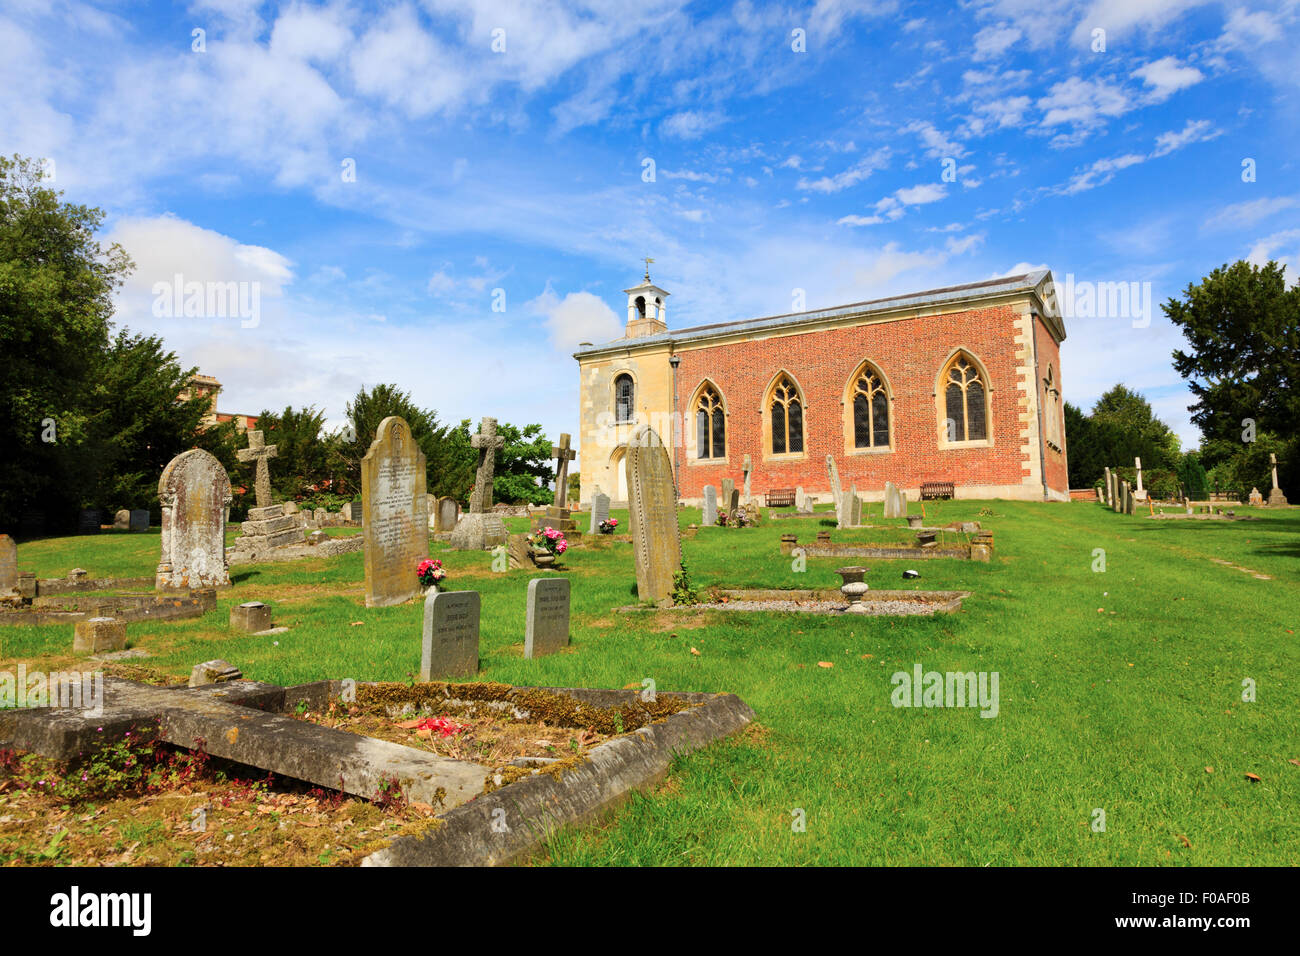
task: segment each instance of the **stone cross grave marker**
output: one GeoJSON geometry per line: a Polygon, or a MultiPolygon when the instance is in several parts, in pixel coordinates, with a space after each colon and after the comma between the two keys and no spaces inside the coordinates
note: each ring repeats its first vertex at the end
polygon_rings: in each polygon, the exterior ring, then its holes
{"type": "Polygon", "coordinates": [[[551,453],[557,462],[556,485],[554,505],[559,508],[563,508],[567,505],[568,487],[568,472],[569,462],[575,459],[576,453],[570,446],[571,436],[567,433],[561,433],[559,444],[553,445],[551,453]]]}
{"type": "Polygon", "coordinates": [[[442,677],[474,676],[478,672],[481,599],[478,591],[458,591],[454,592],[432,592],[426,597],[424,609],[420,679],[427,682],[442,677]]]}
{"type": "Polygon", "coordinates": [[[363,534],[366,607],[381,607],[401,604],[417,594],[421,588],[415,569],[428,550],[426,500],[426,461],[406,422],[398,416],[389,416],[381,422],[371,445],[362,462],[363,534]]]}
{"type": "Polygon", "coordinates": [[[717,491],[715,487],[711,485],[704,485],[703,494],[702,523],[706,526],[714,526],[717,522],[717,491]]]}
{"type": "Polygon", "coordinates": [[[591,500],[591,509],[589,533],[594,534],[598,533],[600,524],[609,518],[611,498],[600,490],[597,485],[591,500]]]}
{"type": "Polygon", "coordinates": [[[158,491],[162,511],[160,556],[155,582],[157,589],[182,589],[230,586],[225,546],[226,511],[232,500],[231,485],[226,471],[214,456],[202,449],[191,449],[172,459],[161,474],[158,491]]]}
{"type": "Polygon", "coordinates": [[[278,445],[265,445],[262,430],[250,430],[246,432],[249,444],[247,449],[239,449],[236,454],[241,462],[256,461],[255,484],[255,495],[257,508],[267,507],[272,504],[272,496],[269,472],[269,459],[278,456],[278,445]]]}
{"type": "Polygon", "coordinates": [[[527,594],[525,645],[524,658],[532,658],[555,653],[570,643],[570,580],[558,577],[546,577],[530,579],[527,594]]]}
{"type": "Polygon", "coordinates": [[[159,726],[162,741],[192,750],[201,739],[207,754],[371,800],[396,777],[402,793],[409,799],[452,808],[482,794],[485,766],[268,712],[285,706],[285,688],[242,679],[182,690],[160,688],[106,675],[103,679],[102,712],[82,707],[12,709],[0,712],[0,745],[39,753],[63,761],[103,743],[121,741],[144,725],[159,726]]]}
{"type": "Polygon", "coordinates": [[[675,576],[681,569],[681,550],[674,484],[669,456],[660,436],[647,426],[634,435],[628,446],[625,461],[629,502],[629,524],[632,537],[639,600],[661,604],[670,601],[675,576]]]}
{"type": "Polygon", "coordinates": [[[18,593],[18,575],[16,545],[14,539],[7,534],[0,534],[0,597],[12,596],[18,593]]]}
{"type": "Polygon", "coordinates": [[[1272,486],[1268,500],[1268,506],[1286,506],[1288,501],[1279,485],[1278,478],[1276,455],[1275,453],[1270,453],[1270,460],[1272,479],[1272,486]]]}
{"type": "Polygon", "coordinates": [[[752,459],[750,455],[746,454],[743,460],[744,496],[747,501],[751,496],[752,459]]]}
{"type": "Polygon", "coordinates": [[[1146,496],[1146,492],[1143,485],[1142,466],[1140,457],[1135,457],[1136,485],[1134,492],[1134,496],[1137,501],[1145,500],[1146,496]]]}
{"type": "Polygon", "coordinates": [[[504,437],[497,434],[497,419],[490,417],[482,417],[479,432],[471,438],[471,446],[479,451],[474,490],[471,496],[470,513],[486,513],[492,511],[493,501],[493,483],[496,453],[504,448],[504,437]]]}

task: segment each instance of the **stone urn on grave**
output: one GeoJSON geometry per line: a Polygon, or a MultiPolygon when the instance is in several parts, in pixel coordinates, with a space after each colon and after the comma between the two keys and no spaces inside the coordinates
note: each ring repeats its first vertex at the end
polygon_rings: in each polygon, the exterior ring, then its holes
{"type": "Polygon", "coordinates": [[[850,566],[836,569],[836,573],[841,576],[842,580],[841,592],[849,602],[849,606],[845,609],[845,613],[867,613],[868,609],[863,602],[863,597],[869,589],[869,585],[864,582],[863,578],[869,569],[861,566],[850,566]]]}

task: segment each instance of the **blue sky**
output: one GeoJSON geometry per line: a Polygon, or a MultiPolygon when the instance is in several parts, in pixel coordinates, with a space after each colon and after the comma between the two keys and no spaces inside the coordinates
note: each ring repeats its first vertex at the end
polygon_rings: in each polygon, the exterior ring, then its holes
{"type": "Polygon", "coordinates": [[[1230,4],[1135,0],[989,0],[951,5],[830,0],[799,4],[428,0],[388,5],[210,0],[189,5],[0,0],[0,150],[50,158],[54,182],[70,199],[103,207],[106,233],[130,251],[138,269],[119,297],[118,322],[162,335],[182,360],[223,381],[222,411],[316,405],[335,423],[359,386],[394,381],[446,420],[485,416],[576,432],[578,375],[571,348],[621,334],[626,288],[640,278],[641,256],[654,256],[653,279],[669,291],[670,327],[789,312],[797,292],[813,309],[1050,266],[1059,283],[1150,283],[1153,314],[1068,316],[1061,375],[1066,399],[1086,407],[1118,380],[1140,390],[1189,444],[1188,395],[1168,357],[1181,341],[1157,306],[1218,265],[1240,258],[1300,265],[1300,178],[1298,172],[1300,2],[1230,4]],[[255,325],[232,317],[156,315],[157,282],[258,282],[260,309],[255,325]]]}

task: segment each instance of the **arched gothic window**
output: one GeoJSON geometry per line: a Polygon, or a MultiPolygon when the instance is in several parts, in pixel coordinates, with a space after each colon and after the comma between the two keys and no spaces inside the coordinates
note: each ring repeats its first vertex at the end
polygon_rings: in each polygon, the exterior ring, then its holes
{"type": "Polygon", "coordinates": [[[881,448],[890,446],[889,401],[883,379],[871,365],[864,363],[855,376],[852,388],[852,402],[855,448],[881,448]]]}
{"type": "Polygon", "coordinates": [[[942,377],[943,387],[946,435],[948,442],[980,441],[987,439],[987,385],[975,364],[964,353],[959,352],[951,360],[942,377]]]}
{"type": "Polygon", "coordinates": [[[620,423],[627,423],[633,421],[634,409],[634,383],[631,376],[625,373],[617,376],[614,383],[615,399],[615,422],[620,423]]]}
{"type": "Polygon", "coordinates": [[[796,388],[788,376],[782,375],[772,388],[769,407],[771,414],[771,449],[773,455],[802,453],[804,447],[802,403],[796,388]]]}
{"type": "Polygon", "coordinates": [[[700,392],[695,408],[697,435],[697,457],[701,459],[720,459],[726,457],[725,413],[719,393],[710,385],[706,385],[700,392]]]}

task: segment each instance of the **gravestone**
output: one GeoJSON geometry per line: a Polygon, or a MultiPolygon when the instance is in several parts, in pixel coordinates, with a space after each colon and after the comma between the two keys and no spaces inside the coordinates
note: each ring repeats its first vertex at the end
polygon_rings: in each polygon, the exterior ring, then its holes
{"type": "Polygon", "coordinates": [[[559,445],[552,445],[552,456],[557,460],[556,485],[552,505],[547,507],[543,514],[533,518],[531,527],[534,532],[550,527],[563,532],[576,532],[576,524],[566,506],[568,478],[568,464],[575,458],[576,453],[570,446],[571,436],[567,433],[561,433],[559,445]]]}
{"type": "Polygon", "coordinates": [[[668,453],[659,435],[647,426],[638,431],[629,442],[625,462],[629,500],[629,523],[633,546],[639,600],[662,604],[670,602],[675,576],[681,569],[681,550],[674,484],[668,453]]]}
{"type": "Polygon", "coordinates": [[[1103,503],[1109,506],[1111,502],[1111,472],[1109,467],[1104,467],[1102,498],[1103,503]]]}
{"type": "Polygon", "coordinates": [[[116,511],[113,524],[114,530],[123,531],[129,531],[131,514],[129,510],[124,509],[116,511]]]}
{"type": "Polygon", "coordinates": [[[834,505],[837,524],[842,525],[845,519],[842,498],[842,488],[836,464],[832,456],[828,454],[825,459],[831,488],[832,504],[834,505]]]}
{"type": "Polygon", "coordinates": [[[436,522],[436,532],[450,533],[455,529],[459,516],[459,505],[455,498],[450,496],[443,496],[437,499],[435,512],[436,522]]]}
{"type": "Polygon", "coordinates": [[[751,495],[752,460],[750,455],[744,455],[743,464],[744,492],[744,497],[747,502],[751,495]]]}
{"type": "Polygon", "coordinates": [[[730,478],[724,478],[721,483],[721,495],[722,509],[729,514],[736,508],[738,501],[738,496],[736,493],[734,480],[730,478]]]}
{"type": "Polygon", "coordinates": [[[425,456],[413,438],[406,422],[398,416],[389,416],[381,422],[371,446],[362,462],[364,529],[365,607],[380,607],[401,604],[420,592],[420,583],[416,574],[417,563],[427,555],[426,472],[425,456]]]}
{"type": "Polygon", "coordinates": [[[1272,479],[1272,488],[1268,500],[1269,507],[1278,506],[1286,506],[1288,501],[1280,488],[1278,481],[1278,476],[1276,454],[1270,452],[1270,460],[1272,479]]]}
{"type": "Polygon", "coordinates": [[[262,508],[272,505],[271,484],[269,474],[269,459],[278,456],[278,445],[265,445],[263,432],[259,430],[248,430],[246,434],[249,444],[248,448],[236,450],[239,461],[247,462],[252,461],[256,462],[255,481],[255,495],[257,507],[262,508]]]}
{"type": "Polygon", "coordinates": [[[474,676],[478,672],[481,599],[477,591],[436,592],[427,595],[424,607],[420,679],[427,682],[438,678],[474,676]]]}
{"type": "Polygon", "coordinates": [[[1117,473],[1113,473],[1112,478],[1114,486],[1114,492],[1112,506],[1112,510],[1116,513],[1121,513],[1123,506],[1122,496],[1124,483],[1119,477],[1117,473]]]}
{"type": "Polygon", "coordinates": [[[892,481],[886,481],[885,485],[883,518],[897,518],[906,517],[906,502],[901,492],[892,481]]]}
{"type": "Polygon", "coordinates": [[[853,527],[859,527],[862,523],[862,500],[855,491],[850,494],[850,522],[853,527]]]}
{"type": "Polygon", "coordinates": [[[1264,502],[1263,494],[1256,488],[1253,487],[1248,497],[1248,504],[1253,507],[1261,507],[1264,502]]]}
{"type": "Polygon", "coordinates": [[[226,511],[232,500],[231,485],[226,471],[214,456],[202,449],[192,449],[175,457],[165,468],[160,479],[158,491],[162,511],[160,557],[154,585],[159,589],[181,589],[230,586],[225,546],[226,511]]]}
{"type": "Polygon", "coordinates": [[[100,527],[103,519],[103,514],[100,508],[87,508],[80,511],[78,523],[78,533],[83,534],[96,534],[100,531],[100,527]]]}
{"type": "Polygon", "coordinates": [[[591,509],[589,533],[597,534],[601,523],[609,519],[611,498],[596,488],[591,500],[591,509]]]}
{"type": "Polygon", "coordinates": [[[146,509],[132,509],[129,513],[129,530],[132,532],[147,532],[150,527],[150,512],[146,509]]]}
{"type": "Polygon", "coordinates": [[[1140,457],[1135,457],[1136,485],[1133,493],[1135,501],[1145,501],[1147,494],[1143,485],[1142,466],[1140,457]]]}
{"type": "Polygon", "coordinates": [[[529,543],[529,535],[525,533],[509,533],[505,546],[507,550],[507,568],[511,570],[525,568],[530,568],[535,566],[531,558],[531,547],[529,543]]]}
{"type": "Polygon", "coordinates": [[[12,537],[7,534],[0,534],[0,598],[15,596],[19,593],[18,588],[18,576],[16,543],[12,537]]]}
{"type": "Polygon", "coordinates": [[[528,585],[526,609],[525,658],[533,658],[557,652],[570,643],[570,580],[558,577],[533,578],[528,585]]]}
{"type": "Polygon", "coordinates": [[[708,526],[716,525],[717,521],[717,492],[714,486],[710,485],[705,485],[703,491],[703,502],[702,521],[703,525],[708,526]]]}
{"type": "Polygon", "coordinates": [[[352,502],[352,516],[351,520],[358,524],[362,524],[364,511],[363,502],[359,497],[352,502]]]}
{"type": "Polygon", "coordinates": [[[479,457],[474,488],[471,495],[469,512],[461,517],[452,533],[449,546],[457,550],[484,550],[506,543],[507,533],[503,518],[493,511],[493,484],[496,453],[504,447],[504,438],[496,433],[497,419],[485,416],[481,421],[479,433],[471,438],[471,446],[478,450],[479,457]]]}
{"type": "Polygon", "coordinates": [[[809,515],[814,513],[814,504],[812,496],[805,493],[797,495],[797,499],[800,513],[809,515]]]}

